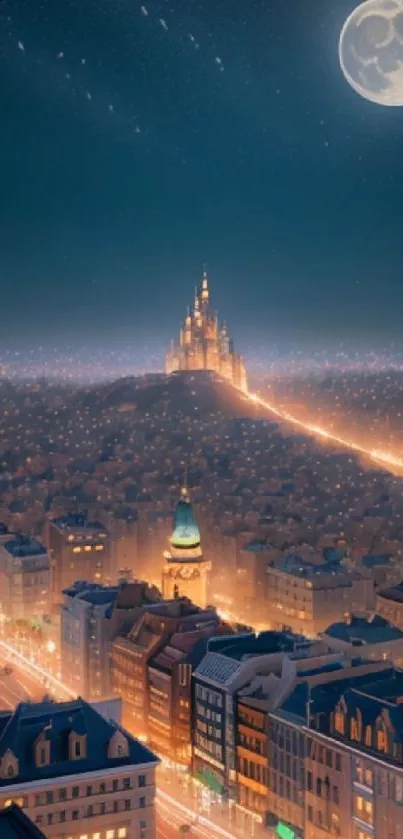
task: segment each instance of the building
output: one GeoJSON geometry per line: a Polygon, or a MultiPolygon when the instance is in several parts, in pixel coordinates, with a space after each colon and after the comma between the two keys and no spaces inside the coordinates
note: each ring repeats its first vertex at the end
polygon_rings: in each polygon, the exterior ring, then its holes
{"type": "Polygon", "coordinates": [[[0,835],[2,839],[46,839],[44,834],[28,817],[21,809],[18,805],[12,804],[0,810],[0,835]]]}
{"type": "Polygon", "coordinates": [[[91,837],[103,839],[152,839],[155,835],[155,775],[158,759],[146,748],[118,726],[101,717],[92,707],[79,698],[72,702],[56,703],[20,704],[13,711],[0,713],[0,806],[8,806],[12,803],[18,804],[37,827],[44,831],[47,839],[91,837]]]}
{"type": "Polygon", "coordinates": [[[170,540],[170,549],[164,553],[164,562],[162,586],[164,599],[168,600],[178,597],[185,597],[202,608],[206,608],[207,598],[207,579],[208,573],[211,569],[211,562],[204,558],[201,546],[200,533],[193,514],[192,506],[187,489],[184,488],[175,511],[173,531],[170,540]]]}
{"type": "Polygon", "coordinates": [[[30,621],[34,619],[39,619],[50,613],[50,564],[47,550],[38,540],[22,534],[11,534],[6,532],[1,534],[0,539],[0,610],[7,618],[30,621]]]}
{"type": "Polygon", "coordinates": [[[393,586],[383,589],[376,593],[375,600],[375,607],[376,613],[403,631],[403,581],[393,586]]]}
{"type": "Polygon", "coordinates": [[[245,368],[242,357],[234,353],[233,343],[224,324],[219,326],[217,313],[212,310],[211,306],[207,275],[204,270],[201,287],[195,295],[193,310],[189,310],[180,332],[179,343],[172,342],[167,354],[165,362],[165,370],[168,374],[178,371],[208,370],[220,375],[232,385],[243,390],[247,390],[247,380],[245,368]]]}
{"type": "Polygon", "coordinates": [[[402,675],[385,662],[367,662],[357,658],[342,668],[315,668],[289,694],[280,707],[269,712],[269,784],[267,825],[276,830],[276,835],[308,839],[323,839],[327,836],[339,836],[345,839],[371,839],[377,837],[398,839],[403,833],[403,771],[400,753],[402,736],[394,724],[395,716],[401,717],[399,701],[403,688],[402,675]]]}
{"type": "Polygon", "coordinates": [[[187,763],[189,754],[191,717],[190,712],[191,688],[191,673],[195,663],[204,651],[203,640],[221,628],[221,622],[214,609],[202,610],[185,599],[176,599],[147,608],[134,622],[128,634],[119,634],[112,643],[112,682],[113,692],[123,697],[123,721],[127,728],[153,742],[156,749],[180,762],[187,763]]]}
{"type": "Polygon", "coordinates": [[[329,626],[321,636],[329,648],[335,651],[356,652],[363,658],[368,658],[389,660],[398,666],[403,666],[403,632],[384,618],[374,614],[368,619],[360,617],[352,616],[346,621],[338,622],[329,626]]]}
{"type": "Polygon", "coordinates": [[[265,699],[246,696],[238,696],[236,711],[237,740],[236,753],[236,798],[239,811],[247,816],[252,813],[260,816],[263,822],[267,812],[268,786],[268,775],[269,771],[268,760],[269,745],[268,740],[268,704],[265,699]]]}
{"type": "Polygon", "coordinates": [[[156,589],[143,582],[124,583],[114,587],[106,587],[99,584],[78,581],[71,587],[63,591],[63,601],[60,607],[60,643],[62,680],[73,692],[89,701],[111,696],[112,691],[110,659],[112,640],[125,625],[131,626],[136,616],[151,604],[160,601],[160,594],[156,589]]]}
{"type": "Polygon", "coordinates": [[[372,580],[364,578],[353,571],[347,570],[337,562],[324,562],[322,557],[305,559],[296,555],[287,555],[267,568],[268,579],[266,604],[267,614],[272,628],[278,630],[287,627],[292,631],[312,638],[325,630],[329,625],[344,619],[351,614],[368,614],[373,611],[374,599],[374,585],[372,580]]]}
{"type": "Polygon", "coordinates": [[[110,547],[110,540],[107,532],[101,523],[94,521],[89,521],[85,513],[63,516],[46,522],[45,533],[45,539],[51,557],[52,577],[52,599],[54,605],[59,605],[62,599],[62,591],[72,586],[78,580],[84,580],[109,585],[116,582],[114,565],[110,547]]]}
{"type": "Polygon", "coordinates": [[[191,614],[180,622],[176,630],[166,642],[148,661],[148,741],[151,748],[178,764],[191,766],[191,727],[192,721],[191,704],[192,700],[191,689],[192,673],[206,652],[208,638],[230,632],[229,626],[224,626],[213,609],[191,614]]]}
{"type": "MultiPolygon", "coordinates": [[[[214,638],[208,642],[206,654],[194,671],[193,681],[192,769],[196,778],[220,795],[225,795],[237,800],[237,751],[236,706],[238,692],[256,678],[272,677],[273,671],[281,670],[282,662],[286,655],[309,646],[309,642],[289,633],[263,632],[258,635],[254,633],[237,634],[232,637],[214,638]]],[[[284,684],[274,678],[273,689],[283,688],[284,684]]],[[[288,684],[287,674],[284,682],[288,684]]]]}

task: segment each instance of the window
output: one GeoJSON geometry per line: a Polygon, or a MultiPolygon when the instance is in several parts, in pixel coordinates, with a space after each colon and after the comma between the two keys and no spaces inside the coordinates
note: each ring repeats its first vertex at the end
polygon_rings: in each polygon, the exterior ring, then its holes
{"type": "Polygon", "coordinates": [[[146,805],[146,798],[144,797],[140,797],[139,800],[139,806],[140,808],[144,808],[146,805]]]}
{"type": "Polygon", "coordinates": [[[53,819],[53,813],[49,813],[47,816],[47,823],[48,825],[52,825],[53,819]]]}
{"type": "Polygon", "coordinates": [[[344,714],[340,709],[335,712],[334,724],[335,730],[338,734],[344,735],[344,714]]]}
{"type": "Polygon", "coordinates": [[[113,829],[111,829],[106,831],[106,839],[115,839],[115,830],[113,829]]]}
{"type": "Polygon", "coordinates": [[[105,793],[106,789],[106,787],[105,783],[100,783],[100,793],[105,793]]]}
{"type": "Polygon", "coordinates": [[[387,740],[385,731],[382,727],[377,730],[377,750],[383,752],[387,751],[387,740]]]}
{"type": "Polygon", "coordinates": [[[350,723],[350,736],[352,740],[358,740],[360,739],[359,734],[359,727],[357,719],[353,718],[352,716],[350,723]]]}
{"type": "Polygon", "coordinates": [[[126,827],[120,827],[122,828],[118,828],[117,834],[118,838],[119,839],[126,839],[127,833],[127,831],[126,827]]]}
{"type": "Polygon", "coordinates": [[[74,820],[78,820],[79,816],[79,811],[77,810],[73,810],[72,815],[72,819],[74,820]]]}
{"type": "Polygon", "coordinates": [[[41,805],[41,795],[40,793],[35,795],[35,805],[36,807],[41,805]]]}
{"type": "Polygon", "coordinates": [[[81,834],[79,838],[80,839],[88,839],[88,834],[81,834]]]}
{"type": "Polygon", "coordinates": [[[337,753],[336,752],[335,761],[335,765],[336,771],[341,771],[342,766],[341,765],[341,755],[337,753]]]}
{"type": "Polygon", "coordinates": [[[130,780],[130,778],[124,778],[123,781],[123,789],[130,789],[131,785],[130,780]]]}
{"type": "Polygon", "coordinates": [[[114,792],[118,790],[118,780],[116,779],[113,780],[112,788],[114,792]]]}
{"type": "Polygon", "coordinates": [[[64,810],[62,811],[60,811],[59,817],[59,821],[62,823],[66,821],[66,811],[64,810]]]}
{"type": "Polygon", "coordinates": [[[92,834],[92,839],[100,839],[101,835],[99,832],[97,832],[92,834]]]}
{"type": "Polygon", "coordinates": [[[372,746],[372,731],[371,726],[366,726],[365,735],[365,744],[368,748],[372,746]]]}
{"type": "Polygon", "coordinates": [[[146,776],[144,775],[139,775],[139,781],[138,786],[141,787],[145,787],[146,785],[146,776]]]}
{"type": "Polygon", "coordinates": [[[78,786],[74,786],[72,789],[72,797],[75,798],[79,797],[79,788],[78,786]]]}
{"type": "Polygon", "coordinates": [[[74,756],[78,758],[79,757],[81,757],[81,744],[80,740],[76,740],[74,744],[74,756]]]}
{"type": "Polygon", "coordinates": [[[93,807],[94,806],[90,805],[87,808],[86,813],[87,817],[92,817],[93,815],[93,807]]]}
{"type": "Polygon", "coordinates": [[[129,800],[125,800],[124,803],[125,810],[130,810],[131,808],[131,803],[130,798],[129,800]]]}
{"type": "Polygon", "coordinates": [[[67,796],[67,792],[66,788],[60,788],[59,793],[59,800],[62,801],[66,800],[67,796]]]}
{"type": "Polygon", "coordinates": [[[46,803],[49,804],[53,803],[53,792],[51,791],[47,791],[46,794],[46,803]]]}

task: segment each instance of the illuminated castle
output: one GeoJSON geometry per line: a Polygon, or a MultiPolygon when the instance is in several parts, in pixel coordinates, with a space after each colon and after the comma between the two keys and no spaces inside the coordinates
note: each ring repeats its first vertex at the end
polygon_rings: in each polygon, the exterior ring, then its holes
{"type": "Polygon", "coordinates": [[[164,599],[171,599],[179,597],[187,597],[198,606],[205,608],[207,601],[207,574],[211,567],[211,563],[203,557],[201,546],[200,533],[193,514],[192,506],[187,489],[183,488],[175,511],[173,531],[169,541],[170,549],[164,552],[164,563],[162,587],[164,599]]]}
{"type": "Polygon", "coordinates": [[[189,310],[180,333],[179,345],[173,341],[166,356],[165,370],[168,374],[177,371],[209,370],[217,373],[233,385],[243,390],[247,390],[247,380],[245,368],[242,357],[234,353],[233,343],[229,335],[225,324],[219,327],[217,314],[211,310],[207,275],[204,270],[200,291],[196,291],[193,310],[189,310]]]}

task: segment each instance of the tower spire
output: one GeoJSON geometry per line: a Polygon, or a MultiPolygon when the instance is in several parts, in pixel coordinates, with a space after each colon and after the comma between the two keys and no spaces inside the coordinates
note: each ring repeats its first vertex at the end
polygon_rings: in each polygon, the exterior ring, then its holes
{"type": "Polygon", "coordinates": [[[202,286],[201,291],[201,299],[202,303],[207,304],[208,304],[209,300],[209,295],[208,280],[206,266],[204,263],[203,268],[202,286]]]}

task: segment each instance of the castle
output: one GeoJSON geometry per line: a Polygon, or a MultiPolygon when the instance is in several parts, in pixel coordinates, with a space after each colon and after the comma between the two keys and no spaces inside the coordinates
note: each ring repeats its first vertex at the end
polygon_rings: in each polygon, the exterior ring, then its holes
{"type": "Polygon", "coordinates": [[[207,274],[204,270],[200,290],[196,291],[193,310],[189,310],[180,332],[179,344],[172,341],[166,357],[165,370],[168,374],[177,371],[209,370],[218,374],[234,386],[243,390],[247,391],[247,380],[244,362],[241,356],[234,353],[233,343],[228,333],[226,325],[219,326],[217,313],[211,309],[207,274]]]}

